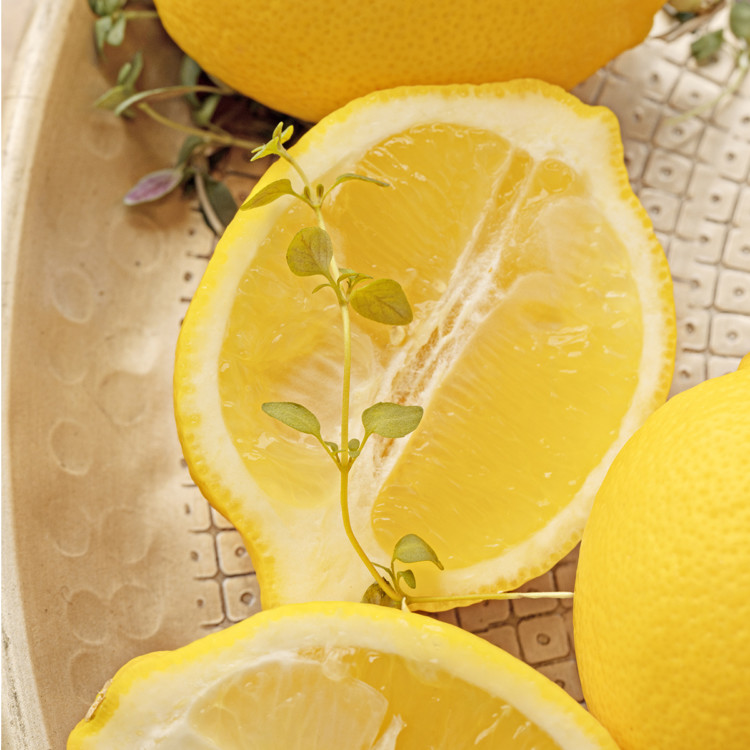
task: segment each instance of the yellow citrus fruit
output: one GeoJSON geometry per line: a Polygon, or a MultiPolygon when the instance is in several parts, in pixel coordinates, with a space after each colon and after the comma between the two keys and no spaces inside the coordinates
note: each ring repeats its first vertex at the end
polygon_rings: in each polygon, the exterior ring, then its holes
{"type": "Polygon", "coordinates": [[[610,731],[622,750],[745,750],[750,747],[750,594],[750,359],[741,370],[705,382],[672,398],[646,421],[617,456],[600,489],[581,546],[574,604],[575,641],[584,694],[590,709],[610,731]]]}
{"type": "Polygon", "coordinates": [[[281,0],[156,0],[156,7],[167,32],[182,49],[210,73],[241,92],[273,108],[313,122],[355,98],[384,88],[420,84],[487,83],[532,76],[571,89],[621,52],[643,41],[663,0],[512,0],[381,0],[377,2],[350,3],[343,0],[310,0],[292,5],[281,0]]]}
{"type": "Polygon", "coordinates": [[[67,750],[127,750],[157,747],[164,750],[297,750],[407,750],[475,748],[558,750],[618,750],[604,729],[560,687],[527,665],[479,637],[424,616],[366,604],[334,603],[294,605],[266,612],[172,652],[159,652],[135,659],[120,670],[70,736],[67,750]]]}
{"type": "MultiPolygon", "coordinates": [[[[389,182],[389,188],[354,181],[338,186],[323,210],[340,266],[402,283],[415,317],[407,327],[389,327],[354,315],[350,436],[361,438],[363,409],[381,401],[420,405],[426,410],[417,431],[400,440],[371,439],[350,474],[352,528],[372,560],[388,565],[396,540],[413,532],[431,544],[447,570],[419,569],[417,595],[454,595],[512,588],[544,572],[577,543],[601,478],[625,439],[667,395],[675,341],[670,273],[647,216],[628,186],[616,119],[607,109],[587,107],[559,88],[532,80],[497,85],[407,88],[375,93],[324,119],[291,150],[313,183],[330,184],[341,173],[357,172],[389,182]]],[[[344,534],[339,508],[339,472],[314,438],[295,432],[261,411],[263,401],[292,401],[310,408],[321,420],[324,440],[340,441],[342,346],[337,304],[328,289],[312,295],[317,282],[291,274],[284,257],[294,232],[316,221],[311,209],[287,195],[269,206],[239,213],[220,242],[186,316],[178,345],[175,379],[176,416],[184,453],[194,479],[209,499],[241,531],[258,572],[264,607],[304,600],[359,600],[370,579],[344,534]]],[[[281,160],[271,167],[256,189],[288,177],[300,191],[299,177],[281,160]]]]}

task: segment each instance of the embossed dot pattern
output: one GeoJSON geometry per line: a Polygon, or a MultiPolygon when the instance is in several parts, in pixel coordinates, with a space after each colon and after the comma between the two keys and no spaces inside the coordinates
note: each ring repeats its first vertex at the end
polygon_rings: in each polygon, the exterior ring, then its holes
{"type": "Polygon", "coordinates": [[[105,605],[98,594],[91,591],[83,590],[77,592],[71,596],[67,604],[67,619],[72,631],[85,644],[95,644],[105,642],[107,635],[107,627],[103,624],[100,614],[105,605]]]}
{"type": "Polygon", "coordinates": [[[690,34],[669,44],[652,38],[639,48],[626,53],[594,76],[596,83],[587,82],[588,102],[606,104],[622,91],[623,80],[636,83],[648,103],[655,105],[660,113],[652,136],[645,136],[641,125],[632,124],[632,97],[621,99],[615,109],[621,123],[626,153],[637,153],[640,145],[649,153],[643,164],[627,164],[632,181],[653,221],[667,253],[674,279],[678,326],[677,363],[672,393],[688,388],[709,377],[735,369],[742,355],[750,350],[746,321],[750,311],[750,85],[747,78],[740,90],[714,106],[732,73],[732,61],[724,56],[716,64],[699,67],[689,60],[690,34]],[[685,114],[697,107],[706,107],[696,114],[685,114]]]}
{"type": "Polygon", "coordinates": [[[83,475],[87,473],[91,465],[93,457],[93,446],[88,428],[83,424],[73,419],[65,418],[57,421],[52,427],[49,434],[49,447],[53,458],[59,468],[64,472],[75,475],[83,475]]]}
{"type": "Polygon", "coordinates": [[[142,585],[124,584],[115,591],[111,599],[111,606],[117,622],[129,622],[127,634],[130,638],[144,640],[156,634],[160,627],[165,613],[155,589],[142,585]],[[135,611],[139,614],[136,618],[128,617],[128,613],[135,611]]]}
{"type": "Polygon", "coordinates": [[[71,385],[81,382],[89,370],[90,364],[89,342],[81,326],[73,322],[58,327],[56,347],[48,349],[47,355],[49,370],[57,380],[66,385],[71,385]]]}
{"type": "MultiPolygon", "coordinates": [[[[13,602],[2,602],[6,652],[15,675],[8,694],[22,706],[23,722],[2,727],[10,746],[62,747],[73,724],[82,717],[102,684],[126,661],[144,652],[178,647],[225,620],[214,548],[212,539],[197,548],[208,553],[198,566],[190,558],[192,531],[211,527],[208,509],[181,498],[182,471],[172,416],[171,380],[174,343],[185,307],[188,267],[196,284],[213,240],[194,205],[176,195],[133,211],[122,206],[122,195],[142,176],[171,162],[179,151],[180,137],[145,118],[137,127],[92,106],[94,99],[116,83],[117,70],[141,48],[150,59],[139,81],[146,89],[163,81],[164,70],[177,71],[181,57],[154,22],[129,28],[124,46],[100,61],[93,52],[90,9],[76,0],[49,2],[30,24],[24,55],[36,44],[38,55],[20,60],[25,90],[3,90],[8,126],[3,160],[10,189],[4,197],[4,247],[10,260],[3,298],[8,317],[7,400],[3,403],[5,464],[3,554],[10,565],[13,602]],[[38,691],[41,716],[35,715],[33,691],[38,691]]],[[[160,112],[187,119],[183,103],[162,102],[160,112]]]]}
{"type": "Polygon", "coordinates": [[[97,385],[94,396],[101,409],[116,426],[129,426],[139,421],[149,411],[149,396],[148,391],[144,386],[144,377],[127,372],[115,371],[105,375],[97,385]]]}
{"type": "Polygon", "coordinates": [[[91,525],[89,520],[73,498],[59,498],[50,500],[46,505],[46,512],[55,519],[55,524],[49,527],[48,531],[53,547],[65,558],[83,557],[88,551],[91,541],[91,525]]]}
{"type": "Polygon", "coordinates": [[[57,271],[52,278],[51,299],[56,309],[64,319],[77,323],[84,323],[89,321],[94,312],[96,294],[92,280],[83,272],[72,268],[57,271]]]}
{"type": "Polygon", "coordinates": [[[157,221],[149,216],[140,212],[130,212],[122,215],[112,223],[107,236],[107,250],[114,261],[124,270],[133,274],[138,274],[152,272],[160,265],[165,250],[163,236],[157,221]],[[123,242],[123,236],[128,238],[128,242],[123,242]]]}
{"type": "Polygon", "coordinates": [[[123,563],[132,565],[145,559],[154,541],[154,532],[152,528],[144,527],[137,511],[130,508],[115,508],[107,513],[102,520],[102,535],[109,540],[107,554],[123,563]]]}

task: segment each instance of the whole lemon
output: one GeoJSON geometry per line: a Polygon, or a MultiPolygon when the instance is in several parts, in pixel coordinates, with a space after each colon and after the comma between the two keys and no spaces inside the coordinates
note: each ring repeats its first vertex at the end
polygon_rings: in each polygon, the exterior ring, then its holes
{"type": "Polygon", "coordinates": [[[750,468],[750,362],[747,357],[738,371],[707,381],[674,397],[649,417],[616,457],[601,487],[583,536],[574,599],[574,633],[584,695],[591,712],[607,727],[622,750],[747,750],[750,746],[750,468]]]}
{"type": "Polygon", "coordinates": [[[351,100],[373,91],[408,84],[494,83],[521,77],[533,77],[571,88],[621,52],[643,41],[663,0],[461,0],[385,0],[358,2],[347,0],[306,0],[300,4],[277,0],[155,0],[164,27],[177,44],[209,73],[264,105],[313,122],[351,100]]]}

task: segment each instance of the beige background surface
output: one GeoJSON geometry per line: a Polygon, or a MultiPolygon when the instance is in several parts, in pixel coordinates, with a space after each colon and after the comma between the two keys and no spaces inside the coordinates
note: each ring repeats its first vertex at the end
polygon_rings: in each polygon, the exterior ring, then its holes
{"type": "Polygon", "coordinates": [[[37,4],[37,0],[2,0],[2,84],[5,89],[20,41],[33,11],[37,4]]]}
{"type": "MultiPolygon", "coordinates": [[[[34,6],[45,6],[33,29],[39,40],[11,89],[3,89],[4,132],[14,111],[22,115],[5,144],[3,179],[15,188],[4,192],[4,249],[10,260],[3,300],[13,325],[4,365],[8,392],[4,409],[4,470],[3,567],[3,627],[10,630],[4,656],[4,737],[14,737],[7,750],[62,750],[72,725],[82,717],[100,686],[128,659],[148,651],[175,647],[244,618],[258,608],[258,582],[236,531],[208,507],[186,472],[174,431],[171,400],[172,355],[178,327],[208,259],[214,239],[192,204],[177,195],[159,205],[128,213],[120,198],[141,175],[174,162],[180,139],[141,121],[137,131],[90,104],[112,84],[119,66],[140,47],[160,57],[145,72],[144,86],[153,85],[158,71],[175,69],[176,60],[156,26],[134,24],[130,47],[113,52],[99,65],[91,45],[91,15],[85,0],[3,0],[3,83],[34,6]]],[[[732,71],[727,58],[703,69],[689,63],[689,36],[669,45],[654,39],[618,58],[576,89],[585,101],[609,106],[620,119],[630,180],[652,219],[672,268],[678,317],[678,350],[673,392],[735,368],[750,342],[750,76],[739,92],[702,116],[680,119],[680,114],[717,97],[732,71]]],[[[444,615],[463,627],[525,659],[580,700],[569,604],[546,601],[489,602],[444,615]]],[[[576,553],[527,587],[531,589],[572,588],[576,553]]]]}

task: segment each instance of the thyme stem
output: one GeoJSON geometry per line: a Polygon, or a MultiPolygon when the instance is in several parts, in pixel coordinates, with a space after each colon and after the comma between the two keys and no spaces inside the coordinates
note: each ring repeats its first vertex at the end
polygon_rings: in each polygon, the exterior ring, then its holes
{"type": "MultiPolygon", "coordinates": [[[[353,463],[349,453],[349,416],[351,381],[351,325],[348,300],[343,293],[339,285],[335,283],[334,288],[338,299],[342,322],[344,353],[344,364],[341,405],[341,452],[338,466],[340,474],[340,504],[343,524],[346,535],[355,551],[371,575],[387,596],[398,602],[401,598],[397,592],[380,574],[363,549],[355,535],[351,523],[348,490],[349,473],[353,463]]],[[[308,202],[315,212],[318,225],[322,230],[327,231],[320,203],[313,199],[314,193],[306,174],[294,157],[282,147],[282,155],[300,176],[309,198],[308,202]]],[[[334,256],[330,262],[330,272],[334,283],[341,273],[334,256]]]]}
{"type": "Polygon", "coordinates": [[[551,598],[566,599],[573,598],[573,592],[561,591],[563,592],[502,592],[494,594],[486,594],[464,595],[435,597],[427,596],[409,596],[405,597],[407,605],[414,604],[439,603],[447,602],[464,603],[471,603],[489,600],[539,599],[551,598]]]}
{"type": "Polygon", "coordinates": [[[225,228],[223,224],[213,208],[207,193],[204,175],[200,172],[196,172],[194,176],[195,185],[201,207],[211,228],[217,236],[221,236],[225,228]]]}
{"type": "Polygon", "coordinates": [[[399,601],[401,597],[396,592],[379,573],[362,548],[353,532],[351,524],[348,501],[348,476],[351,465],[341,467],[340,472],[341,479],[340,486],[340,498],[342,517],[344,528],[347,536],[354,549],[374,579],[386,594],[395,601],[399,601]]]}
{"type": "Polygon", "coordinates": [[[126,20],[149,19],[158,19],[158,12],[155,10],[126,10],[121,12],[121,14],[126,20]]]}
{"type": "Polygon", "coordinates": [[[182,124],[160,114],[144,101],[137,105],[137,108],[152,119],[167,127],[189,135],[193,135],[199,137],[206,143],[215,143],[228,146],[235,146],[247,150],[251,150],[257,147],[258,143],[235,137],[231,135],[211,132],[182,124]]]}

